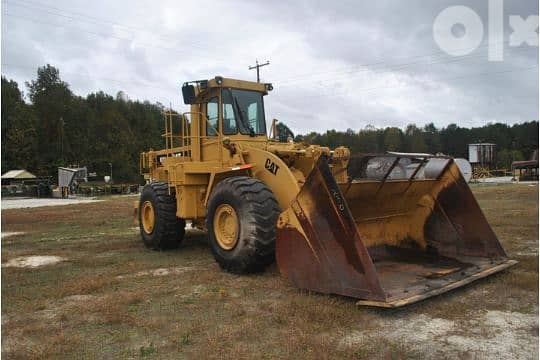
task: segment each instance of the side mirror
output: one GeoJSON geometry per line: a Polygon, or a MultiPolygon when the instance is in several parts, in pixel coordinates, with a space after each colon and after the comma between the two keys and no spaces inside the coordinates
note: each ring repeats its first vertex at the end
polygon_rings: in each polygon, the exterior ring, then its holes
{"type": "Polygon", "coordinates": [[[183,84],[182,88],[182,92],[184,104],[194,104],[195,102],[195,89],[194,85],[183,84]]]}

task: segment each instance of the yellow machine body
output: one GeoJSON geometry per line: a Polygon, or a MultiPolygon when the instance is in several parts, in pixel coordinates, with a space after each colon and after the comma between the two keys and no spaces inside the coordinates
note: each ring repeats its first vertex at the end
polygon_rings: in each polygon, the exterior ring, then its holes
{"type": "MultiPolygon", "coordinates": [[[[320,146],[277,141],[275,119],[268,135],[265,124],[262,99],[273,87],[267,84],[217,77],[213,79],[183,84],[184,97],[191,106],[191,111],[181,114],[170,111],[165,112],[165,149],[147,151],[140,155],[141,173],[148,182],[165,182],[176,203],[176,218],[192,221],[193,226],[204,228],[209,199],[217,184],[230,177],[245,176],[260,180],[272,191],[281,211],[276,227],[276,257],[281,273],[299,288],[360,298],[362,304],[378,306],[400,306],[449,290],[512,265],[486,220],[452,158],[440,158],[419,154],[366,155],[352,156],[346,147],[331,149],[320,146]],[[246,105],[244,125],[231,114],[237,105],[234,92],[240,92],[259,104],[253,112],[250,103],[246,105]],[[236,132],[232,131],[231,122],[235,122],[236,132]]],[[[236,214],[227,217],[232,210],[222,207],[218,209],[224,220],[239,218],[236,214]]],[[[225,250],[233,241],[222,235],[225,250]]],[[[237,226],[228,225],[229,234],[236,234],[237,226]]],[[[141,218],[136,212],[136,219],[153,219],[149,213],[141,218]]],[[[142,224],[148,228],[153,224],[142,224]]]]}

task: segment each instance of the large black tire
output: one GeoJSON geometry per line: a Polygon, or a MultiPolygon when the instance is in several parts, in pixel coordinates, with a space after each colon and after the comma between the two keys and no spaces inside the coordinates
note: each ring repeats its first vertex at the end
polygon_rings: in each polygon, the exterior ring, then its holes
{"type": "Polygon", "coordinates": [[[183,239],[185,234],[185,221],[176,217],[176,200],[174,196],[169,195],[168,185],[163,182],[155,182],[145,185],[140,196],[139,209],[139,224],[141,236],[146,246],[155,250],[164,250],[177,248],[183,239]],[[154,212],[154,225],[151,232],[145,231],[142,218],[143,204],[148,201],[152,205],[154,212]]]}
{"type": "Polygon", "coordinates": [[[216,185],[212,192],[208,203],[206,223],[212,253],[222,269],[235,273],[251,273],[261,271],[275,260],[275,239],[277,219],[280,211],[278,204],[271,190],[262,181],[244,176],[238,176],[225,179],[216,185]],[[226,204],[232,207],[236,212],[238,221],[238,231],[236,244],[231,250],[224,249],[217,240],[214,228],[214,216],[217,208],[222,204],[226,204]]]}

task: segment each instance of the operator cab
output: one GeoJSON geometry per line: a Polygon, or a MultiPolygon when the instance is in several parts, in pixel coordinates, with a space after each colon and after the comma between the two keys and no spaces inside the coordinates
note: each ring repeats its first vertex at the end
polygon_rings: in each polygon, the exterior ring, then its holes
{"type": "Polygon", "coordinates": [[[266,136],[266,128],[263,96],[273,89],[272,85],[268,84],[223,78],[218,76],[213,79],[188,82],[183,84],[182,91],[184,103],[199,107],[201,113],[206,114],[206,136],[216,136],[220,134],[225,136],[242,135],[247,135],[251,137],[266,136]]]}

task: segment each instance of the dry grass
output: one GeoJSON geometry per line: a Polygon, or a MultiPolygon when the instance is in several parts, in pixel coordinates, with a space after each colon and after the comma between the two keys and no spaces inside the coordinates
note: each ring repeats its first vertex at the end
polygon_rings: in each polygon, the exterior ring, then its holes
{"type": "MultiPolygon", "coordinates": [[[[180,249],[169,252],[156,252],[145,249],[131,223],[131,205],[134,198],[118,198],[105,202],[61,207],[2,211],[2,231],[20,231],[26,234],[2,241],[3,262],[15,257],[27,255],[58,255],[68,258],[66,262],[35,269],[2,268],[2,355],[11,358],[307,358],[399,359],[427,357],[425,349],[409,342],[386,337],[379,328],[382,322],[390,323],[398,318],[423,315],[463,323],[480,312],[496,310],[538,314],[538,187],[508,186],[477,186],[473,189],[490,222],[510,256],[521,262],[510,270],[448,294],[398,310],[384,310],[356,307],[354,300],[336,296],[324,296],[297,290],[281,279],[275,265],[260,275],[236,276],[222,272],[213,260],[203,234],[190,234],[180,249]],[[343,345],[343,339],[354,331],[365,331],[369,334],[358,343],[343,345]],[[167,275],[155,276],[147,270],[180,269],[167,275]]],[[[530,341],[537,341],[537,328],[530,341]]]]}

